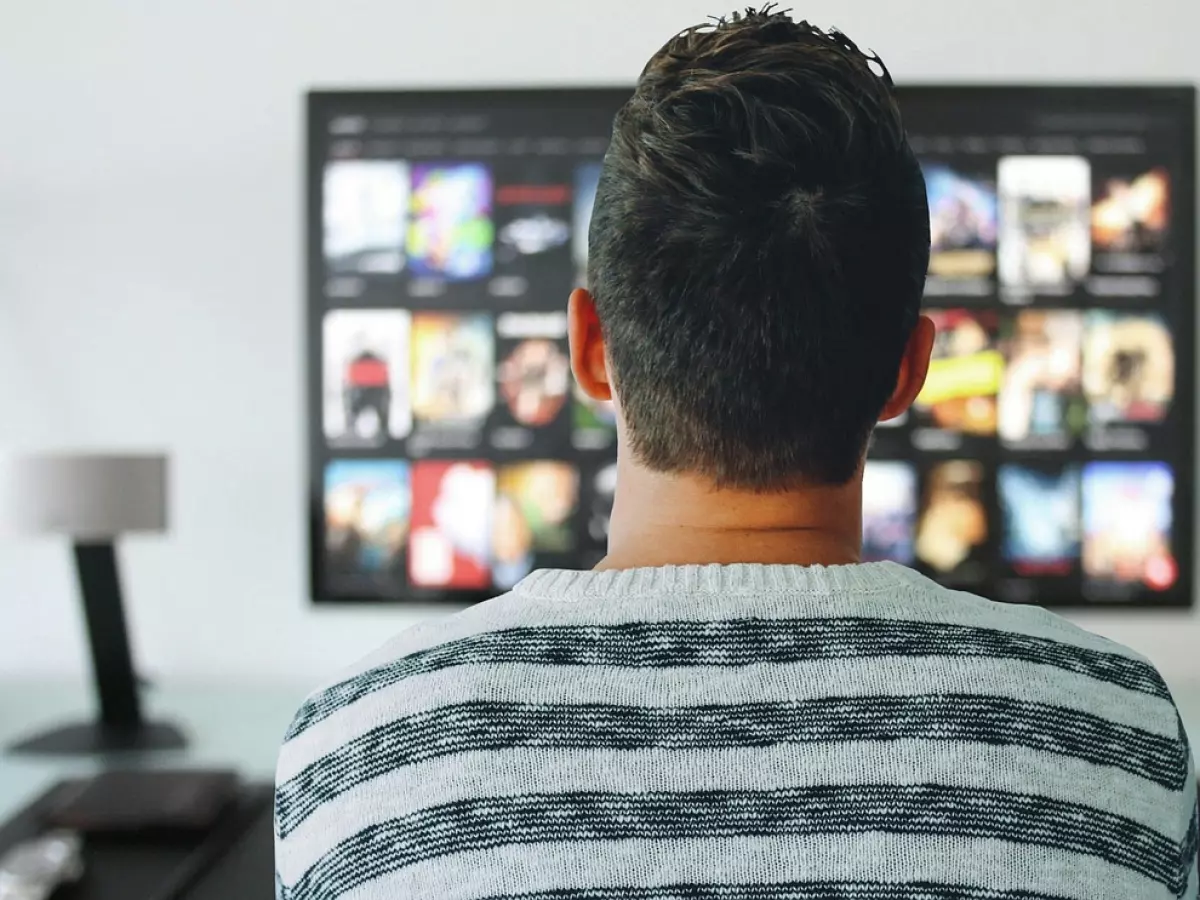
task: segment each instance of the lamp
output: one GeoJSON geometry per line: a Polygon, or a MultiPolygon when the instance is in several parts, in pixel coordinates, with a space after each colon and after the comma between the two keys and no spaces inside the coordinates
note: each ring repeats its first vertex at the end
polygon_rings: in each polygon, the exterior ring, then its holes
{"type": "Polygon", "coordinates": [[[166,530],[167,457],[160,455],[53,454],[13,458],[0,468],[0,534],[61,534],[71,538],[87,628],[99,713],[95,722],[67,725],[27,739],[9,749],[17,753],[86,755],[112,752],[178,749],[186,744],[182,733],[171,725],[144,721],[122,603],[114,541],[121,535],[136,532],[162,533],[166,530]]]}

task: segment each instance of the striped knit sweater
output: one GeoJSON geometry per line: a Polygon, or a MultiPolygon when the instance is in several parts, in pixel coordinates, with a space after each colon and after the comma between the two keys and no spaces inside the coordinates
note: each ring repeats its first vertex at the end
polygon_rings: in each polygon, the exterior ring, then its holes
{"type": "Polygon", "coordinates": [[[279,762],[276,801],[277,889],[285,900],[990,900],[1141,900],[1197,897],[1196,782],[1187,739],[1164,682],[1147,660],[1037,608],[1007,606],[943,589],[907,569],[885,563],[831,568],[738,565],[606,572],[538,572],[501,598],[407,632],[305,702],[288,731],[279,762]]]}

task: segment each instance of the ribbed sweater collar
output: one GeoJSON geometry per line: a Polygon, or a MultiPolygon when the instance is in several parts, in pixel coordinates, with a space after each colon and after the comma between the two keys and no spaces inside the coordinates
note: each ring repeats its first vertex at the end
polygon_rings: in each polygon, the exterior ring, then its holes
{"type": "Polygon", "coordinates": [[[787,594],[872,593],[884,590],[894,590],[899,582],[909,584],[920,576],[905,567],[888,562],[834,566],[759,565],[755,564],[672,566],[601,571],[539,570],[526,577],[514,590],[518,594],[549,599],[614,598],[666,594],[694,593],[711,594],[787,594]]]}

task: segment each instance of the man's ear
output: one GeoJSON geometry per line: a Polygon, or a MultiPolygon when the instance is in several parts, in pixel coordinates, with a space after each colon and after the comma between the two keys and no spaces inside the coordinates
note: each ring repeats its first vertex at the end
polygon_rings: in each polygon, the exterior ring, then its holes
{"type": "Polygon", "coordinates": [[[936,330],[933,320],[926,316],[920,316],[908,340],[900,366],[895,390],[887,402],[880,416],[880,422],[896,418],[908,410],[923,388],[928,372],[936,330]]]}
{"type": "Polygon", "coordinates": [[[608,371],[605,345],[593,298],[587,290],[580,288],[571,293],[568,304],[568,333],[572,370],[582,390],[590,397],[596,400],[612,400],[612,389],[608,371]]]}

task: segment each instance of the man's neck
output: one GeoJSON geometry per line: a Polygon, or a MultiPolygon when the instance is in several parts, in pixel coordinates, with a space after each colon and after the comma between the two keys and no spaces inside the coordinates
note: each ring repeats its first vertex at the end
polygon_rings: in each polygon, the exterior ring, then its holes
{"type": "Polygon", "coordinates": [[[855,478],[845,486],[800,488],[784,492],[758,493],[719,489],[701,478],[656,474],[622,458],[618,471],[618,485],[610,526],[609,553],[597,567],[601,570],[681,565],[756,563],[760,564],[839,565],[859,562],[861,548],[861,479],[855,478]]]}

